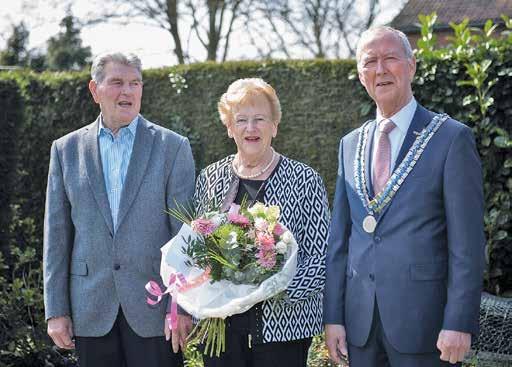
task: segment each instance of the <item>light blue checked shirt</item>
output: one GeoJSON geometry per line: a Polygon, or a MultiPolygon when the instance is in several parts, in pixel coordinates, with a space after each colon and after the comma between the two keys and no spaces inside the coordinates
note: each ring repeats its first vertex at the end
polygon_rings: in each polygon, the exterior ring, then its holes
{"type": "Polygon", "coordinates": [[[102,116],[100,119],[98,132],[100,152],[107,194],[110,206],[114,229],[115,232],[117,225],[117,219],[120,201],[134,142],[138,123],[138,115],[130,124],[124,127],[119,130],[117,136],[113,135],[112,131],[104,126],[102,120],[102,116]]]}

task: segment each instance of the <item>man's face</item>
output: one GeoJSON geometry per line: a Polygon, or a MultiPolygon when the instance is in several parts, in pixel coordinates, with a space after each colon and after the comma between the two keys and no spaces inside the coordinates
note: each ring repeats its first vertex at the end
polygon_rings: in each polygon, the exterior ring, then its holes
{"type": "Polygon", "coordinates": [[[100,82],[90,80],[89,87],[95,102],[99,104],[104,121],[107,125],[120,126],[127,125],[137,116],[140,111],[143,85],[141,75],[136,68],[126,65],[113,62],[108,62],[105,67],[105,78],[100,82]]]}
{"type": "Polygon", "coordinates": [[[359,79],[366,89],[371,98],[374,100],[382,114],[386,117],[391,116],[407,104],[412,96],[411,84],[416,70],[416,62],[414,58],[408,59],[401,41],[398,36],[390,32],[383,32],[377,34],[365,44],[363,46],[358,66],[359,79]]]}

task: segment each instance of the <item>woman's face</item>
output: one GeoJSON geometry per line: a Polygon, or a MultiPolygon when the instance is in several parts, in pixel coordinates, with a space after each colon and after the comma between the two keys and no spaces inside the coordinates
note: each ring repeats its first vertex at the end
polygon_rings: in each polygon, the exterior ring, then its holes
{"type": "Polygon", "coordinates": [[[234,139],[238,150],[238,154],[247,159],[256,160],[263,157],[270,147],[272,139],[277,133],[277,124],[273,121],[271,111],[270,104],[264,96],[256,96],[249,101],[236,107],[233,111],[233,119],[228,125],[228,135],[234,139]]]}

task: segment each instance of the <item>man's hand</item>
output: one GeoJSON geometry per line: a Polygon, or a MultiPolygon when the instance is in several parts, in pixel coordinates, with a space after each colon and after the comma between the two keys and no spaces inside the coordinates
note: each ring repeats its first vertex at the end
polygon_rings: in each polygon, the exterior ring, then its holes
{"type": "Polygon", "coordinates": [[[326,344],[329,354],[331,360],[337,364],[341,364],[342,360],[340,354],[346,358],[348,355],[347,351],[346,338],[346,334],[344,326],[336,324],[325,324],[325,340],[326,344]]]}
{"type": "Polygon", "coordinates": [[[453,364],[458,362],[463,361],[465,354],[470,350],[471,342],[471,334],[463,332],[454,331],[450,330],[441,330],[438,339],[437,343],[437,347],[441,352],[440,360],[447,361],[453,364]]]}
{"type": "Polygon", "coordinates": [[[173,330],[171,333],[167,319],[165,319],[164,331],[166,340],[172,339],[172,348],[174,353],[178,352],[181,347],[182,352],[185,350],[187,342],[187,338],[190,333],[192,329],[192,320],[191,316],[187,315],[182,315],[178,314],[178,325],[177,330],[173,330]]]}
{"type": "Polygon", "coordinates": [[[73,337],[72,322],[69,316],[63,316],[61,317],[50,318],[48,321],[48,325],[47,330],[48,334],[56,345],[60,348],[67,349],[74,349],[75,345],[72,339],[73,337]]]}

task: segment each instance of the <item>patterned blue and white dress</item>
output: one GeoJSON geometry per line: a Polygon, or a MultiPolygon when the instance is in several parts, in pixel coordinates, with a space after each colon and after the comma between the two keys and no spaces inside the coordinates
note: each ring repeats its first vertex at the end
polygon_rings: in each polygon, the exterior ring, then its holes
{"type": "MultiPolygon", "coordinates": [[[[330,218],[326,190],[322,179],[318,173],[307,165],[283,156],[275,171],[265,182],[264,205],[278,205],[281,209],[281,221],[293,234],[299,246],[298,255],[297,272],[286,292],[288,296],[281,300],[267,300],[256,308],[256,321],[250,331],[253,343],[281,342],[309,338],[322,332],[322,296],[325,279],[325,260],[330,218]]],[[[196,183],[195,202],[199,214],[219,207],[223,200],[235,175],[231,165],[234,154],[210,165],[201,171],[196,183]]]]}

